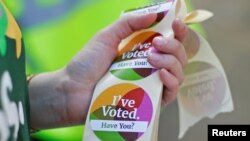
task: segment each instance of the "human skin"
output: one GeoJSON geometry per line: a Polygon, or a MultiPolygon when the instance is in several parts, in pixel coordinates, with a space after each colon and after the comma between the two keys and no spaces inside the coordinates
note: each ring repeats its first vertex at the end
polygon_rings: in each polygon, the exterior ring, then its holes
{"type": "MultiPolygon", "coordinates": [[[[56,71],[44,73],[37,75],[30,81],[29,86],[30,110],[30,124],[33,129],[44,129],[82,124],[85,122],[91,99],[95,86],[100,79],[108,70],[112,62],[115,58],[118,50],[118,44],[125,38],[134,32],[148,27],[156,20],[156,14],[150,14],[148,15],[128,15],[121,18],[109,26],[100,31],[78,52],[66,66],[56,71]]],[[[176,38],[155,37],[153,40],[153,46],[162,53],[152,53],[148,56],[148,60],[152,65],[160,70],[159,74],[164,86],[162,101],[162,107],[166,106],[174,100],[175,100],[180,84],[184,80],[183,69],[187,62],[187,57],[183,43],[188,27],[180,20],[176,19],[173,23],[173,30],[176,38]]]]}

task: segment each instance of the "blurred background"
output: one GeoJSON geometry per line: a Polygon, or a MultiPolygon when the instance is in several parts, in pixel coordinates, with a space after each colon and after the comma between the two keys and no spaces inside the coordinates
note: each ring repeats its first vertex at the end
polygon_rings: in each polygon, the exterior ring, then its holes
{"type": "MultiPolygon", "coordinates": [[[[250,93],[249,91],[250,77],[248,73],[250,72],[250,46],[249,42],[250,38],[250,1],[248,0],[201,0],[191,0],[192,4],[196,7],[202,9],[206,9],[214,13],[214,17],[203,23],[202,24],[206,33],[206,37],[214,51],[220,60],[224,68],[228,78],[231,89],[232,95],[234,102],[234,111],[230,113],[225,113],[219,115],[213,119],[205,119],[201,121],[189,130],[181,141],[207,141],[207,124],[250,124],[250,113],[249,109],[250,105],[250,93]]],[[[179,128],[178,117],[177,103],[175,102],[168,107],[166,112],[162,114],[160,127],[159,134],[159,141],[178,141],[177,137],[179,128]]]]}
{"type": "MultiPolygon", "coordinates": [[[[81,49],[92,36],[99,30],[111,23],[118,18],[120,14],[123,10],[140,6],[151,3],[154,0],[4,0],[7,5],[17,20],[22,30],[26,48],[27,58],[27,74],[44,72],[45,71],[51,71],[63,67],[77,51],[81,49]]],[[[234,101],[235,108],[234,112],[221,114],[213,119],[204,119],[190,129],[181,141],[195,141],[193,140],[203,141],[207,141],[207,124],[250,124],[250,118],[249,105],[250,95],[248,91],[250,80],[248,74],[250,71],[250,47],[249,43],[250,35],[250,1],[246,0],[208,0],[187,0],[189,8],[194,7],[210,10],[216,15],[213,18],[199,25],[191,26],[203,34],[207,39],[220,60],[227,74],[234,101]]],[[[174,102],[162,113],[159,130],[159,141],[178,141],[179,122],[177,102],[174,102]]],[[[73,127],[48,130],[41,131],[32,135],[32,140],[37,141],[81,141],[84,128],[82,125],[73,127]]]]}

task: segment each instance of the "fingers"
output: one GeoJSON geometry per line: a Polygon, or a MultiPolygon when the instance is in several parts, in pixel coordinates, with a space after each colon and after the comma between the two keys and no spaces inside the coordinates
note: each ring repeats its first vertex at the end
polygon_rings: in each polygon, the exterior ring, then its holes
{"type": "Polygon", "coordinates": [[[183,67],[187,64],[187,57],[184,46],[183,45],[181,41],[182,39],[183,41],[186,35],[187,29],[187,27],[178,19],[174,21],[173,26],[174,34],[176,35],[176,39],[174,39],[168,38],[168,39],[161,36],[154,38],[153,42],[153,46],[159,51],[163,54],[157,53],[151,53],[148,58],[150,63],[155,67],[161,69],[159,68],[164,68],[169,71],[172,75],[176,77],[176,78],[179,82],[180,85],[184,78],[183,69],[182,71],[183,67]]]}
{"type": "Polygon", "coordinates": [[[159,51],[163,54],[158,53],[154,53],[150,54],[149,58],[149,62],[155,67],[160,69],[160,77],[165,87],[162,100],[162,106],[165,106],[172,102],[172,101],[176,99],[176,95],[178,92],[179,87],[181,83],[182,83],[184,79],[183,68],[187,63],[187,57],[185,49],[182,43],[185,39],[187,32],[188,28],[187,27],[181,20],[177,19],[173,22],[173,23],[172,27],[175,35],[175,39],[169,39],[162,37],[158,37],[154,38],[153,42],[153,46],[159,51]]]}
{"type": "Polygon", "coordinates": [[[178,91],[179,87],[179,82],[176,78],[175,76],[174,76],[169,72],[165,69],[161,69],[160,72],[160,77],[163,83],[166,88],[165,90],[164,88],[164,92],[162,96],[162,106],[166,106],[167,105],[176,99],[176,95],[178,91]]]}
{"type": "Polygon", "coordinates": [[[159,69],[164,68],[170,72],[171,74],[175,76],[179,83],[177,84],[181,84],[184,79],[184,75],[182,70],[182,66],[180,62],[179,62],[175,56],[168,54],[151,53],[149,56],[149,60],[150,64],[159,69]]]}
{"type": "Polygon", "coordinates": [[[180,62],[183,68],[187,63],[187,57],[184,46],[182,46],[184,45],[177,40],[175,39],[167,39],[161,36],[158,37],[154,38],[153,43],[153,45],[157,50],[162,52],[163,53],[167,54],[171,54],[177,58],[180,62]]]}
{"type": "Polygon", "coordinates": [[[175,38],[181,42],[183,42],[186,36],[188,29],[187,25],[184,24],[180,19],[176,19],[176,21],[175,19],[172,25],[173,30],[175,34],[175,38]]]}

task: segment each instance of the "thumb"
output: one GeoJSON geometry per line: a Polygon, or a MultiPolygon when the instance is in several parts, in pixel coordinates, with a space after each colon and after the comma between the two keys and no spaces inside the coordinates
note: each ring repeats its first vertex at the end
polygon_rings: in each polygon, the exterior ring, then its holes
{"type": "Polygon", "coordinates": [[[67,66],[66,69],[70,76],[70,77],[79,82],[90,80],[89,84],[93,84],[90,82],[95,82],[101,78],[107,70],[110,65],[115,57],[117,53],[118,46],[121,40],[125,38],[134,32],[148,27],[154,22],[156,18],[156,14],[140,15],[133,15],[129,14],[129,15],[124,16],[111,25],[97,33],[88,43],[85,48],[78,53],[71,61],[67,66]],[[84,76],[84,78],[78,76],[84,76]]]}
{"type": "Polygon", "coordinates": [[[104,29],[96,35],[97,40],[111,47],[117,48],[119,43],[121,42],[121,40],[125,38],[134,32],[139,30],[144,29],[148,27],[153,24],[153,23],[156,19],[157,15],[153,13],[151,14],[143,15],[127,14],[123,16],[116,22],[104,29]]]}

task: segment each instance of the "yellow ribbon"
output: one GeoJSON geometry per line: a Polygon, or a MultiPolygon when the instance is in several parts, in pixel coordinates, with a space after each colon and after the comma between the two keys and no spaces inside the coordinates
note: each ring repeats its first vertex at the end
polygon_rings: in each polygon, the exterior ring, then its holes
{"type": "Polygon", "coordinates": [[[0,2],[3,6],[6,12],[7,16],[8,24],[7,28],[6,35],[7,36],[10,38],[15,40],[16,42],[16,57],[19,58],[21,54],[22,48],[21,48],[22,46],[21,41],[22,35],[18,25],[15,20],[14,18],[8,10],[7,8],[1,0],[0,2]]]}

